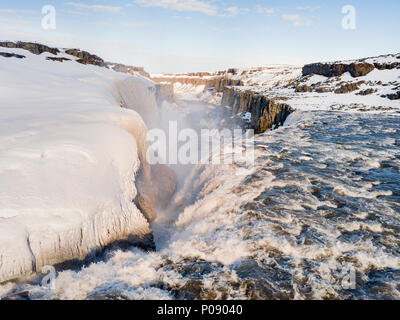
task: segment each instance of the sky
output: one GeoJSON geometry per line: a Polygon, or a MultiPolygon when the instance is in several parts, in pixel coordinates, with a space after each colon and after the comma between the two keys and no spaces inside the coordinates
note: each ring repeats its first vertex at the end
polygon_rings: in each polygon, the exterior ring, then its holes
{"type": "Polygon", "coordinates": [[[229,67],[253,67],[271,64],[287,64],[302,65],[306,63],[367,57],[400,52],[399,40],[400,28],[399,16],[400,1],[396,0],[249,0],[245,1],[205,0],[127,0],[123,1],[87,0],[45,0],[0,0],[0,40],[13,40],[34,41],[58,47],[76,47],[96,54],[109,61],[144,67],[150,73],[168,73],[223,70],[229,67]],[[46,15],[41,9],[47,4],[55,8],[55,29],[44,29],[41,22],[46,15]],[[343,7],[349,5],[355,9],[355,28],[343,28],[343,20],[350,12],[342,13],[343,7]]]}

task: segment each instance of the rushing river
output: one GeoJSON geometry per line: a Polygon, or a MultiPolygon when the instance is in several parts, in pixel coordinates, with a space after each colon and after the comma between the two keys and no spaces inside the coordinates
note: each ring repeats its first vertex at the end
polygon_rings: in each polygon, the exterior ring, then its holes
{"type": "Polygon", "coordinates": [[[27,291],[32,299],[269,299],[400,299],[400,114],[372,114],[316,111],[294,113],[283,127],[256,137],[256,164],[243,168],[245,175],[237,175],[237,166],[197,166],[187,175],[170,207],[153,225],[157,251],[148,253],[133,247],[126,249],[113,249],[106,251],[100,260],[78,270],[66,270],[57,275],[55,290],[48,290],[36,285],[21,285],[15,288],[11,283],[0,289],[0,293],[27,291]]]}

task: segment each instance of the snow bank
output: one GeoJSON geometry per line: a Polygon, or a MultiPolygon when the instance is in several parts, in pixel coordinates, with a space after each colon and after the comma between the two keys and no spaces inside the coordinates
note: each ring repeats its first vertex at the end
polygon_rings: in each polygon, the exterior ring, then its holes
{"type": "MultiPolygon", "coordinates": [[[[43,266],[52,265],[73,259],[82,259],[92,252],[117,240],[126,240],[132,236],[145,237],[151,233],[148,221],[133,203],[138,191],[135,185],[135,174],[145,166],[143,159],[147,127],[137,112],[121,108],[122,101],[121,88],[137,93],[132,99],[140,96],[141,107],[148,105],[154,107],[152,96],[153,83],[148,80],[132,77],[99,67],[79,64],[74,61],[59,62],[45,60],[52,54],[33,55],[24,50],[1,48],[2,52],[12,52],[24,55],[27,59],[0,58],[0,282],[27,276],[35,272],[40,272],[43,266]]],[[[127,106],[134,104],[130,99],[125,97],[127,106]]]]}

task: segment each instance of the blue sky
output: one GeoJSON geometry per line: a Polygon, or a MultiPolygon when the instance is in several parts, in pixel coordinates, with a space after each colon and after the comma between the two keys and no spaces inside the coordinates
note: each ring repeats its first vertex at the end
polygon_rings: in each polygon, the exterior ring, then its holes
{"type": "Polygon", "coordinates": [[[310,62],[354,58],[400,52],[399,44],[400,24],[399,20],[400,4],[399,0],[348,0],[344,1],[324,0],[266,0],[230,1],[208,0],[133,0],[119,1],[90,0],[74,1],[0,0],[0,39],[37,41],[60,47],[78,47],[98,54],[107,60],[142,66],[153,73],[162,72],[211,71],[233,66],[240,67],[258,66],[277,63],[300,64],[310,62]],[[48,4],[55,6],[57,27],[54,31],[41,28],[42,7],[48,4]],[[342,28],[342,9],[344,5],[352,5],[356,10],[356,30],[346,30],[342,28]]]}

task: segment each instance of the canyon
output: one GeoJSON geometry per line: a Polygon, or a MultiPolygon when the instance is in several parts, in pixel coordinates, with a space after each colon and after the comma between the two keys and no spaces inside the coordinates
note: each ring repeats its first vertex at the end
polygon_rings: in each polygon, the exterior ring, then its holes
{"type": "Polygon", "coordinates": [[[181,74],[149,75],[144,68],[105,62],[102,58],[79,49],[52,48],[41,44],[1,42],[0,83],[3,93],[0,111],[0,265],[0,297],[18,295],[22,288],[28,290],[30,298],[98,299],[103,298],[251,299],[348,298],[397,296],[398,242],[397,229],[399,162],[399,54],[355,60],[299,66],[275,65],[245,69],[234,68],[224,71],[181,74]],[[145,135],[150,129],[164,128],[169,119],[179,120],[179,126],[208,127],[219,129],[236,126],[255,130],[255,162],[223,165],[192,165],[186,168],[149,164],[145,155],[149,145],[145,135]],[[363,285],[361,290],[343,291],[338,284],[341,278],[329,268],[355,268],[363,285]],[[33,282],[46,264],[60,266],[56,290],[50,293],[33,282]],[[384,273],[393,285],[379,276],[384,273]]]}
{"type": "Polygon", "coordinates": [[[298,106],[319,103],[323,108],[334,109],[344,109],[367,110],[375,108],[389,110],[396,107],[400,92],[399,70],[400,66],[400,54],[390,54],[377,57],[365,58],[355,60],[308,64],[302,67],[283,65],[274,65],[247,69],[231,68],[225,71],[209,72],[198,72],[182,74],[161,74],[151,75],[152,80],[168,87],[172,97],[172,90],[179,99],[198,100],[224,108],[224,117],[230,121],[223,121],[228,126],[239,126],[249,129],[254,129],[258,134],[270,129],[279,127],[298,106]]]}

